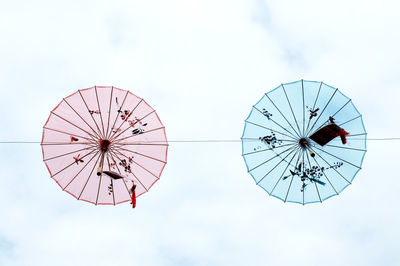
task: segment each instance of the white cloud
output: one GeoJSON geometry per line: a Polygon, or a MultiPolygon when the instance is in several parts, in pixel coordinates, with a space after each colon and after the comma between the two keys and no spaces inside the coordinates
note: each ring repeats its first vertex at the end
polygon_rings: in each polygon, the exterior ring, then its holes
{"type": "MultiPolygon", "coordinates": [[[[41,129],[49,113],[61,99],[79,89],[95,85],[113,85],[129,90],[148,101],[157,111],[166,128],[168,139],[239,139],[250,108],[264,93],[281,83],[301,79],[321,80],[339,88],[352,99],[363,116],[370,137],[397,136],[399,131],[397,112],[399,47],[397,5],[395,1],[372,2],[361,1],[114,1],[20,2],[1,3],[0,20],[0,70],[3,74],[0,79],[2,125],[1,140],[41,140],[41,129]]],[[[239,143],[215,144],[193,144],[171,143],[167,166],[160,180],[151,191],[138,199],[138,206],[133,212],[127,204],[115,207],[95,206],[74,199],[63,191],[50,179],[43,163],[39,145],[1,145],[0,157],[2,164],[0,199],[2,218],[0,222],[0,260],[9,265],[108,265],[112,264],[181,265],[321,265],[355,265],[398,264],[400,259],[396,250],[399,218],[395,211],[399,201],[396,167],[398,143],[370,141],[362,170],[351,185],[338,196],[319,204],[305,206],[286,204],[268,195],[256,185],[246,171],[239,143]]]]}

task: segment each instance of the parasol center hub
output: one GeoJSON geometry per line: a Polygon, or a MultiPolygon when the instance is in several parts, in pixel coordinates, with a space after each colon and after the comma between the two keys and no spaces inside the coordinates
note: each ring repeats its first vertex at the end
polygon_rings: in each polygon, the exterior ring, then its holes
{"type": "Polygon", "coordinates": [[[100,145],[100,149],[105,152],[108,151],[109,147],[111,143],[111,141],[107,139],[100,139],[99,143],[100,145]]]}
{"type": "Polygon", "coordinates": [[[301,147],[306,149],[307,148],[309,148],[310,144],[308,139],[306,138],[301,138],[299,141],[300,148],[301,147]]]}

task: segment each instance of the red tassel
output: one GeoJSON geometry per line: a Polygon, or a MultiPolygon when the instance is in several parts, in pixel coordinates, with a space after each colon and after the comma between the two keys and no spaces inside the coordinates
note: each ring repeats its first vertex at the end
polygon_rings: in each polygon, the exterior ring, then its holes
{"type": "Polygon", "coordinates": [[[345,144],[347,143],[346,135],[348,135],[350,134],[343,129],[341,129],[341,131],[339,133],[342,143],[345,144]]]}
{"type": "Polygon", "coordinates": [[[136,206],[136,199],[135,190],[136,186],[134,183],[131,189],[132,193],[131,205],[132,203],[132,208],[135,208],[136,206]]]}

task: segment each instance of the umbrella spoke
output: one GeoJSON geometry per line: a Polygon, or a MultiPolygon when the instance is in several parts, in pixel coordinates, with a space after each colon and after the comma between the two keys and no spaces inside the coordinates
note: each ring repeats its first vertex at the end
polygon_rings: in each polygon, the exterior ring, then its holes
{"type": "Polygon", "coordinates": [[[351,182],[344,177],[338,170],[334,167],[322,156],[318,153],[314,151],[314,153],[320,157],[328,166],[336,172],[349,184],[351,184],[351,182]]]}
{"type": "MultiPolygon", "coordinates": [[[[57,172],[51,176],[52,178],[61,172],[73,165],[77,163],[74,160],[73,162],[57,172]]],[[[79,158],[82,159],[91,154],[95,152],[95,150],[93,150],[81,157],[79,158]]]]}
{"type": "Polygon", "coordinates": [[[97,144],[90,142],[84,142],[78,143],[74,142],[70,143],[72,142],[44,142],[40,144],[44,146],[51,145],[97,145],[97,144]]]}
{"type": "MultiPolygon", "coordinates": [[[[314,182],[315,187],[320,201],[322,204],[322,202],[319,191],[317,184],[317,182],[314,182]]],[[[306,153],[307,160],[309,164],[310,168],[311,167],[311,163],[309,159],[308,153],[306,153]]]]}
{"type": "MultiPolygon", "coordinates": [[[[99,153],[99,151],[97,151],[89,160],[76,174],[65,187],[62,188],[62,190],[65,190],[75,179],[89,164],[99,153]]],[[[96,166],[96,163],[93,165],[96,166]]]]}
{"type": "Polygon", "coordinates": [[[51,110],[51,114],[52,114],[56,116],[70,124],[81,130],[94,138],[98,137],[97,136],[97,134],[98,133],[94,132],[96,135],[96,136],[93,135],[87,131],[78,126],[64,118],[57,114],[52,111],[51,110]]]}
{"type": "MultiPolygon", "coordinates": [[[[146,145],[163,146],[169,146],[169,144],[165,143],[153,143],[156,142],[167,142],[166,140],[164,141],[147,141],[124,143],[119,143],[121,142],[115,143],[114,141],[113,145],[123,146],[136,145],[146,145]]],[[[170,141],[173,142],[187,142],[185,141],[170,141]]],[[[187,141],[190,142],[194,142],[192,141],[187,141]]]]}
{"type": "MultiPolygon", "coordinates": [[[[155,177],[157,178],[155,179],[159,179],[159,177],[143,166],[135,161],[133,158],[132,161],[133,162],[140,167],[155,177]]],[[[115,153],[113,154],[117,154],[117,153],[126,158],[129,159],[129,157],[115,149],[111,148],[111,150],[115,153]]]]}
{"type": "Polygon", "coordinates": [[[78,201],[80,199],[90,179],[93,174],[94,170],[96,167],[97,163],[99,160],[101,156],[101,153],[97,158],[95,163],[94,164],[92,169],[87,179],[85,184],[80,193],[78,197],[78,201]]]}
{"type": "Polygon", "coordinates": [[[281,148],[287,146],[291,146],[289,145],[293,146],[295,144],[286,144],[273,148],[266,149],[262,150],[258,150],[253,152],[249,152],[244,154],[241,155],[244,156],[257,153],[267,151],[273,150],[277,148],[281,148]]]}
{"type": "MultiPolygon", "coordinates": [[[[340,112],[349,102],[351,102],[350,98],[339,110],[332,115],[330,116],[333,118],[334,118],[336,114],[340,112]]],[[[317,131],[326,125],[328,125],[326,124],[330,121],[329,119],[327,120],[314,131],[315,132],[317,131]]]]}
{"type": "MultiPolygon", "coordinates": [[[[92,143],[97,143],[97,141],[96,140],[92,138],[88,138],[75,134],[70,133],[63,131],[47,127],[42,127],[45,129],[61,133],[66,135],[71,136],[82,138],[87,140],[91,142],[92,143]]],[[[91,135],[88,136],[92,137],[91,135]]]]}
{"type": "MultiPolygon", "coordinates": [[[[302,86],[302,92],[303,108],[303,129],[302,134],[304,137],[305,129],[305,106],[304,91],[304,84],[303,80],[301,80],[302,86]]],[[[304,204],[304,198],[303,200],[303,206],[304,204]]]]}
{"type": "Polygon", "coordinates": [[[313,147],[321,151],[334,157],[347,163],[350,165],[351,165],[359,169],[360,169],[362,168],[352,163],[348,162],[348,161],[341,158],[337,156],[323,150],[317,147],[313,147]]]}
{"type": "MultiPolygon", "coordinates": [[[[288,195],[291,188],[292,183],[295,175],[292,175],[292,177],[288,188],[284,202],[288,201],[287,200],[288,195]]],[[[305,152],[301,149],[300,149],[298,157],[296,163],[296,168],[297,166],[301,156],[302,152],[305,152]]]]}
{"type": "Polygon", "coordinates": [[[146,131],[140,134],[132,135],[118,139],[116,141],[117,144],[121,143],[122,140],[128,139],[134,137],[141,136],[147,133],[148,133],[162,129],[166,128],[164,126],[162,127],[146,131]]]}
{"type": "Polygon", "coordinates": [[[249,172],[253,171],[254,170],[264,164],[270,161],[275,158],[279,157],[282,154],[292,149],[292,147],[289,148],[282,152],[278,154],[277,154],[273,157],[267,160],[253,168],[248,171],[249,172]]]}
{"type": "Polygon", "coordinates": [[[358,151],[366,152],[366,150],[364,149],[360,149],[349,147],[338,146],[329,144],[324,145],[326,146],[338,148],[351,150],[358,151]]]}
{"type": "MultiPolygon", "coordinates": [[[[113,205],[115,205],[115,196],[114,192],[115,188],[114,190],[113,178],[110,178],[111,185],[112,189],[111,191],[113,200],[113,205]]],[[[106,158],[107,162],[108,170],[111,171],[110,164],[110,159],[109,161],[110,153],[106,153],[106,158]]],[[[97,204],[97,199],[96,202],[97,204]]]]}
{"type": "Polygon", "coordinates": [[[319,115],[314,123],[307,133],[308,136],[309,134],[312,130],[318,121],[319,119],[322,115],[330,103],[332,99],[338,90],[339,89],[335,89],[334,93],[332,95],[321,112],[320,115],[319,115]]]}
{"type": "MultiPolygon", "coordinates": [[[[339,194],[331,182],[328,177],[325,173],[326,172],[322,171],[323,174],[328,181],[331,186],[337,195],[339,194]]],[[[316,157],[312,157],[317,165],[318,165],[319,168],[321,168],[321,167],[315,158],[316,157]]]]}
{"type": "MultiPolygon", "coordinates": [[[[122,161],[122,159],[113,151],[115,150],[110,150],[110,155],[114,162],[115,162],[114,157],[113,159],[112,153],[118,160],[122,161]]],[[[140,180],[133,172],[133,171],[131,172],[134,177],[147,192],[148,190],[140,180]]],[[[122,175],[122,173],[117,164],[116,163],[116,168],[117,168],[120,175],[122,175]]],[[[130,191],[126,185],[125,181],[124,183],[130,196],[132,195],[130,191]]]]}
{"type": "Polygon", "coordinates": [[[267,129],[280,134],[288,137],[294,139],[296,139],[296,137],[292,134],[289,132],[291,135],[288,135],[284,133],[277,131],[274,129],[268,128],[264,126],[257,124],[253,122],[247,121],[246,119],[245,123],[247,123],[263,128],[267,129]]]}
{"type": "Polygon", "coordinates": [[[112,129],[114,129],[116,123],[120,112],[121,112],[122,109],[126,100],[128,93],[128,91],[126,91],[126,93],[124,97],[123,101],[115,117],[115,119],[112,127],[111,127],[111,131],[110,131],[108,136],[106,136],[106,139],[110,139],[111,134],[112,136],[113,131],[112,129]]]}
{"type": "Polygon", "coordinates": [[[99,110],[101,123],[102,127],[102,136],[106,137],[104,136],[106,136],[105,133],[103,120],[102,116],[102,112],[100,106],[98,96],[97,88],[95,85],[95,90],[96,98],[99,110]]]}
{"type": "Polygon", "coordinates": [[[289,153],[283,158],[282,158],[280,162],[278,163],[266,174],[257,182],[257,185],[266,177],[278,166],[284,161],[285,161],[286,158],[296,150],[297,146],[292,146],[292,148],[293,150],[289,153]]]}
{"type": "Polygon", "coordinates": [[[72,106],[64,97],[63,100],[78,116],[93,132],[96,136],[96,137],[100,137],[100,135],[89,125],[87,121],[83,118],[82,117],[72,106]]]}
{"type": "Polygon", "coordinates": [[[287,95],[285,87],[284,88],[283,84],[281,84],[282,87],[288,103],[292,114],[295,121],[296,125],[298,129],[298,134],[300,137],[301,131],[295,115],[292,108],[290,101],[287,95]]]}
{"type": "MultiPolygon", "coordinates": [[[[112,141],[116,139],[122,134],[124,133],[131,128],[133,128],[132,126],[128,126],[125,130],[121,131],[118,135],[113,134],[115,135],[111,138],[112,141]]],[[[153,113],[155,113],[155,110],[153,110],[153,111],[149,113],[143,117],[138,120],[140,121],[144,119],[148,116],[153,113]]],[[[124,122],[126,121],[125,119],[124,122]]]]}
{"type": "Polygon", "coordinates": [[[137,152],[122,148],[123,147],[119,147],[118,150],[123,150],[131,153],[140,155],[147,158],[160,162],[166,164],[166,161],[161,160],[147,155],[137,152]]]}
{"type": "MultiPolygon", "coordinates": [[[[295,138],[299,137],[300,137],[296,131],[291,124],[282,113],[279,108],[275,106],[275,102],[274,104],[267,94],[265,94],[270,101],[271,101],[275,107],[285,120],[288,124],[293,130],[295,134],[294,135],[292,131],[291,133],[288,129],[281,125],[271,118],[269,118],[273,123],[277,125],[281,128],[287,132],[295,138]],[[296,136],[297,134],[297,137],[296,136]]],[[[264,113],[260,110],[254,106],[252,107],[259,112],[264,115],[264,113]]]]}
{"type": "Polygon", "coordinates": [[[94,151],[97,148],[93,146],[94,147],[88,147],[77,150],[72,151],[67,153],[62,154],[49,158],[42,160],[46,162],[47,161],[62,157],[68,155],[78,152],[86,150],[94,151]]]}
{"type": "Polygon", "coordinates": [[[340,126],[341,126],[352,121],[357,119],[361,117],[361,115],[358,116],[347,121],[339,125],[340,126]]]}
{"type": "MultiPolygon", "coordinates": [[[[115,136],[120,129],[123,124],[128,120],[129,116],[133,114],[133,113],[136,109],[143,101],[143,99],[141,99],[137,105],[133,108],[123,120],[118,128],[118,129],[114,130],[116,131],[112,133],[109,138],[111,141],[116,138],[115,137],[115,136]]],[[[117,136],[118,137],[120,134],[117,135],[117,136]]],[[[129,128],[129,127],[130,126],[126,127],[129,128]]]]}
{"type": "MultiPolygon", "coordinates": [[[[323,82],[320,82],[320,84],[317,95],[314,102],[312,110],[315,110],[316,103],[318,99],[320,92],[323,82]]],[[[311,118],[310,118],[307,123],[306,133],[307,131],[308,133],[308,129],[310,124],[311,118]]]]}
{"type": "MultiPolygon", "coordinates": [[[[302,169],[305,169],[304,159],[304,155],[305,151],[303,149],[302,152],[302,169]]],[[[305,182],[303,180],[302,189],[303,203],[302,203],[304,206],[304,197],[305,185],[304,187],[305,182]]]]}
{"type": "MultiPolygon", "coordinates": [[[[102,133],[96,121],[93,116],[93,113],[91,113],[89,108],[81,92],[79,91],[81,90],[78,90],[79,94],[81,97],[81,98],[87,109],[87,110],[89,113],[96,126],[98,130],[98,136],[99,134],[100,138],[103,138],[104,140],[104,136],[102,136],[102,133]]],[[[94,131],[95,133],[95,130],[94,131]]]]}
{"type": "MultiPolygon", "coordinates": [[[[112,98],[114,89],[112,85],[110,95],[109,109],[108,114],[108,119],[106,132],[105,136],[108,137],[109,127],[111,112],[112,98]]],[[[114,206],[115,204],[115,199],[114,201],[114,206]]]]}
{"type": "Polygon", "coordinates": [[[271,195],[277,186],[279,182],[280,182],[288,168],[295,157],[298,153],[300,148],[297,147],[297,148],[291,159],[287,165],[285,169],[282,173],[280,177],[269,194],[270,195],[271,195]]]}

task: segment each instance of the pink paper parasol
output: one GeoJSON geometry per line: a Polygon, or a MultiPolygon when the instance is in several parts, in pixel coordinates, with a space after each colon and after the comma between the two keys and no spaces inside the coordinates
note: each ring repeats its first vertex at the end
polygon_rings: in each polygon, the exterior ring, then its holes
{"type": "Polygon", "coordinates": [[[113,87],[105,86],[97,86],[86,89],[80,90],[62,100],[52,111],[43,129],[42,146],[43,158],[51,176],[63,190],[80,200],[86,201],[98,205],[112,205],[135,200],[134,194],[138,197],[149,190],[159,178],[166,164],[168,145],[164,126],[155,111],[145,101],[128,91],[113,87]],[[135,193],[131,193],[133,185],[136,185],[135,193]]]}

